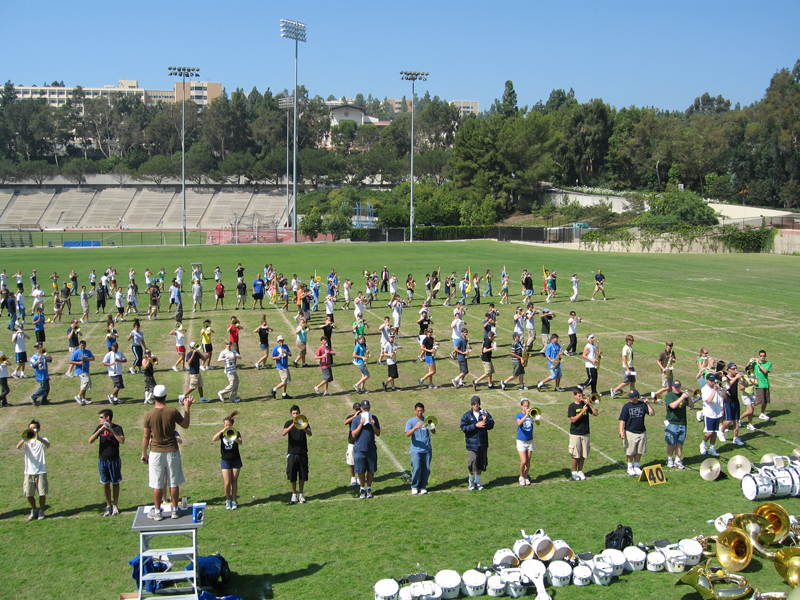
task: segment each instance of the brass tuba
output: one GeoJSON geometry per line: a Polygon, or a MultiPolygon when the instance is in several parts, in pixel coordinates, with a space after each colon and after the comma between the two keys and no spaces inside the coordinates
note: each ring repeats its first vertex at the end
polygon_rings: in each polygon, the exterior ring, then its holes
{"type": "Polygon", "coordinates": [[[688,571],[677,581],[674,585],[688,585],[694,588],[703,599],[710,600],[718,600],[723,598],[733,600],[747,596],[753,592],[753,588],[744,577],[731,574],[724,569],[716,569],[711,567],[709,559],[705,562],[697,565],[688,571]],[[725,587],[718,590],[714,587],[716,583],[738,583],[738,588],[725,587]]]}
{"type": "Polygon", "coordinates": [[[722,567],[730,571],[739,572],[746,568],[752,559],[753,547],[747,533],[741,528],[729,526],[724,532],[712,537],[699,536],[695,538],[703,547],[705,556],[716,556],[722,567]],[[715,552],[709,552],[708,543],[715,543],[715,552]]]}
{"type": "Polygon", "coordinates": [[[800,582],[800,548],[796,547],[787,547],[779,550],[776,554],[774,561],[775,569],[779,574],[792,588],[796,588],[800,582]]]}
{"type": "Polygon", "coordinates": [[[772,531],[772,523],[765,518],[754,514],[739,514],[730,522],[729,529],[734,528],[738,528],[745,532],[748,537],[754,552],[761,557],[774,560],[776,553],[767,550],[765,546],[769,545],[775,540],[775,535],[772,531]]]}
{"type": "Polygon", "coordinates": [[[761,503],[752,513],[766,519],[772,524],[769,529],[775,536],[775,540],[782,541],[788,536],[791,531],[791,522],[787,511],[781,505],[774,503],[761,503]]]}

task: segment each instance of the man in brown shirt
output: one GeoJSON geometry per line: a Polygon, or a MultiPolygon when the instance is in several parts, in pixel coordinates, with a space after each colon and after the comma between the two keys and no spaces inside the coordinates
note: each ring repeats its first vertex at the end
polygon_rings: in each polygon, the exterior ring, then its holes
{"type": "Polygon", "coordinates": [[[166,406],[167,389],[164,385],[156,385],[153,391],[155,407],[146,413],[143,424],[143,436],[141,461],[149,465],[149,486],[153,489],[154,509],[147,515],[159,522],[163,517],[161,512],[162,490],[166,482],[169,486],[173,510],[170,517],[175,519],[181,516],[178,509],[180,486],[185,480],[182,469],[181,458],[175,434],[176,424],[187,430],[190,424],[190,407],[194,400],[192,396],[186,397],[183,401],[185,412],[183,416],[176,409],[166,406]]]}

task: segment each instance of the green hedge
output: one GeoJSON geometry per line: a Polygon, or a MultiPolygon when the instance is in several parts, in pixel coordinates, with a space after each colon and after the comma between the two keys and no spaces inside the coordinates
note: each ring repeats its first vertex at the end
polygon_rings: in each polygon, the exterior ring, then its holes
{"type": "Polygon", "coordinates": [[[742,231],[732,225],[730,226],[725,226],[720,237],[723,243],[727,248],[744,253],[754,253],[771,252],[774,248],[774,241],[777,233],[777,229],[770,227],[765,227],[755,228],[747,225],[742,231]]]}
{"type": "MultiPolygon", "coordinates": [[[[414,239],[417,241],[460,240],[461,239],[477,239],[490,238],[494,237],[494,226],[444,226],[442,227],[419,227],[414,229],[414,239]]],[[[406,235],[408,238],[408,230],[406,227],[406,235]]]]}

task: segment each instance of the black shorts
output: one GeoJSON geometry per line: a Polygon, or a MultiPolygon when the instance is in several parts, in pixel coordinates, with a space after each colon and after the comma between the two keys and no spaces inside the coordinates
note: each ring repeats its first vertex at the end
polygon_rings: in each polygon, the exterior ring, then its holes
{"type": "Polygon", "coordinates": [[[255,293],[254,292],[253,297],[255,300],[263,300],[264,295],[262,294],[264,293],[255,293]]]}
{"type": "Polygon", "coordinates": [[[298,478],[302,481],[308,481],[308,454],[293,454],[287,456],[287,469],[286,467],[287,478],[292,482],[296,482],[298,478]]]}
{"type": "Polygon", "coordinates": [[[473,451],[468,451],[468,471],[472,473],[479,471],[484,472],[488,466],[488,447],[481,447],[477,452],[473,451]]]}
{"type": "Polygon", "coordinates": [[[202,351],[205,353],[209,353],[213,351],[213,345],[211,344],[202,344],[202,351]]]}
{"type": "Polygon", "coordinates": [[[42,343],[46,341],[45,336],[45,331],[43,330],[35,330],[36,337],[36,341],[42,343]]]}
{"type": "Polygon", "coordinates": [[[328,368],[321,368],[323,381],[329,383],[334,381],[332,370],[329,366],[328,368]]]}
{"type": "Polygon", "coordinates": [[[463,374],[467,374],[468,372],[468,365],[466,360],[462,360],[464,361],[458,361],[459,371],[459,372],[463,374]]]}
{"type": "Polygon", "coordinates": [[[123,376],[121,375],[112,375],[111,378],[114,388],[119,389],[124,389],[123,376]]]}
{"type": "Polygon", "coordinates": [[[122,315],[124,311],[124,307],[120,306],[121,307],[117,307],[118,314],[121,315],[122,315]]]}
{"type": "Polygon", "coordinates": [[[387,365],[388,373],[388,378],[395,379],[399,377],[397,365],[395,364],[391,364],[393,365],[387,365]]]}

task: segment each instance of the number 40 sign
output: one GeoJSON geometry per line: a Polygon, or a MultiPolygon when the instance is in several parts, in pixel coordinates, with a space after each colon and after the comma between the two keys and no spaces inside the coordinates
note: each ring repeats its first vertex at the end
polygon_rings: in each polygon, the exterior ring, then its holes
{"type": "Polygon", "coordinates": [[[661,465],[659,464],[642,467],[642,473],[638,480],[639,482],[646,481],[648,482],[650,486],[661,484],[665,483],[667,481],[661,465]]]}

